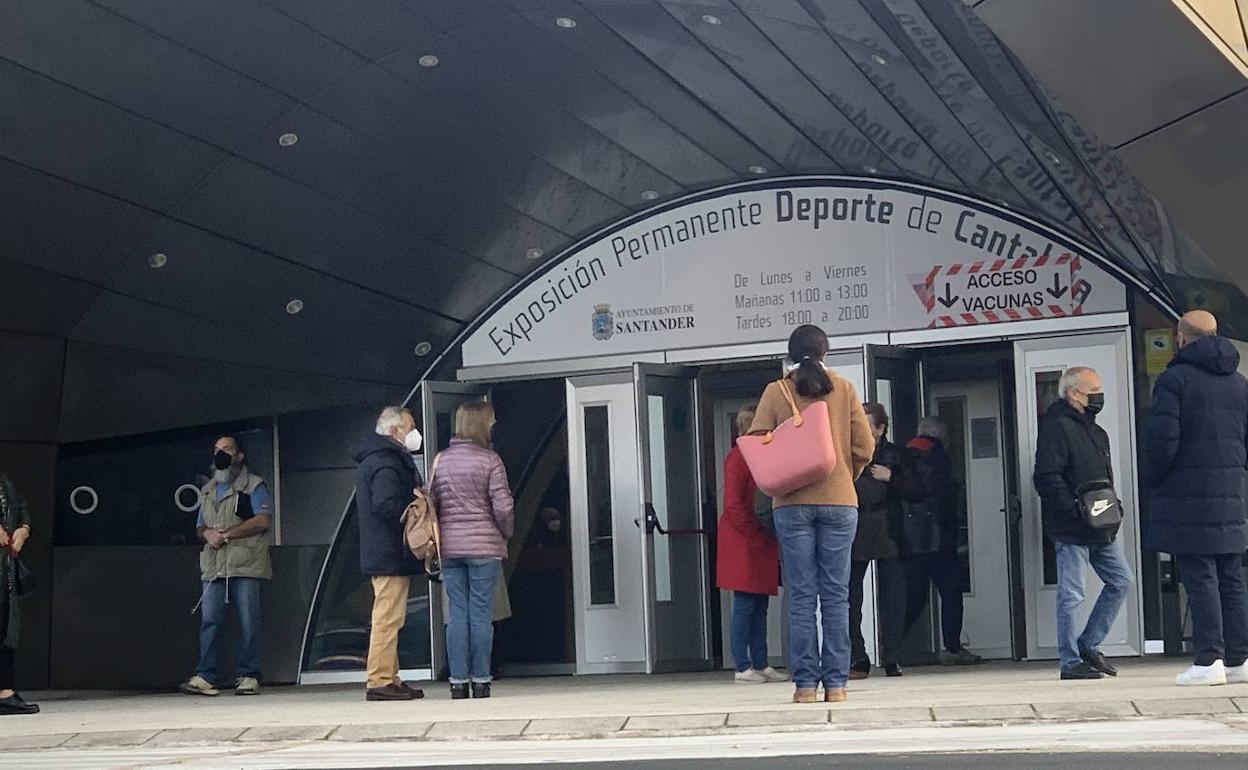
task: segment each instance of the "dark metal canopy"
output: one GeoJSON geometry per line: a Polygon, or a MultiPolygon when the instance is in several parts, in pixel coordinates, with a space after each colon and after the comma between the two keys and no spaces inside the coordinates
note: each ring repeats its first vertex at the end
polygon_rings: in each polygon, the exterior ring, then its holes
{"type": "Polygon", "coordinates": [[[549,256],[609,222],[676,196],[737,180],[784,174],[847,173],[922,182],[988,199],[1041,220],[1103,252],[1176,307],[1189,302],[1193,285],[1229,298],[1223,322],[1240,337],[1248,333],[1243,296],[1173,223],[1122,162],[1055,102],[969,7],[956,0],[245,0],[4,0],[0,19],[0,329],[68,340],[62,423],[68,440],[157,426],[85,417],[113,405],[106,393],[122,380],[153,390],[179,382],[196,403],[241,380],[250,390],[246,412],[401,393],[427,365],[416,349],[441,349],[486,306],[549,256]]]}

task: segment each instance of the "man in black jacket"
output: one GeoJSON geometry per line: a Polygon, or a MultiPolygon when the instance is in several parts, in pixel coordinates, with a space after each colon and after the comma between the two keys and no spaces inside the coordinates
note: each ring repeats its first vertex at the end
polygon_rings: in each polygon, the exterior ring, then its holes
{"type": "Polygon", "coordinates": [[[1146,481],[1152,489],[1152,503],[1146,536],[1147,548],[1174,554],[1190,604],[1195,652],[1194,665],[1175,679],[1178,685],[1217,685],[1225,683],[1248,683],[1248,594],[1243,573],[1243,561],[1248,542],[1246,529],[1245,470],[1248,458],[1248,380],[1238,373],[1239,353],[1229,340],[1218,336],[1216,318],[1204,311],[1191,311],[1179,321],[1176,338],[1179,351],[1155,384],[1146,442],[1146,481]]]}
{"type": "Polygon", "coordinates": [[[1133,577],[1117,535],[1119,527],[1095,528],[1084,520],[1077,497],[1084,484],[1103,482],[1112,484],[1113,474],[1108,434],[1094,421],[1106,402],[1101,379],[1093,368],[1078,366],[1066,370],[1059,383],[1059,397],[1040,419],[1033,482],[1041,497],[1044,534],[1054,543],[1057,569],[1057,634],[1061,680],[1100,679],[1105,675],[1116,676],[1117,672],[1099,649],[1126,599],[1133,577]],[[1089,563],[1104,584],[1081,634],[1076,628],[1076,614],[1085,597],[1085,574],[1089,563]]]}
{"type": "Polygon", "coordinates": [[[402,701],[423,697],[423,692],[407,686],[399,679],[398,633],[404,625],[411,575],[423,574],[423,563],[415,558],[405,543],[401,516],[414,495],[414,488],[423,484],[411,455],[421,448],[421,438],[410,412],[403,407],[389,406],[381,412],[374,431],[357,444],[352,456],[357,461],[356,506],[360,538],[360,562],[362,572],[370,577],[374,593],[368,661],[366,699],[372,701],[402,701]]]}

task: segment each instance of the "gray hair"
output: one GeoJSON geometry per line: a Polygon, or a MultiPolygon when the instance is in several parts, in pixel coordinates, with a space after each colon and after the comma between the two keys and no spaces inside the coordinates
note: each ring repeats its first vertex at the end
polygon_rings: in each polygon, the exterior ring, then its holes
{"type": "Polygon", "coordinates": [[[393,429],[402,425],[404,414],[408,412],[407,408],[400,406],[387,406],[381,412],[376,423],[375,432],[379,435],[388,436],[393,429]]]}
{"type": "Polygon", "coordinates": [[[946,435],[947,427],[944,420],[935,416],[925,416],[918,422],[917,433],[920,436],[939,439],[943,439],[946,435]]]}
{"type": "Polygon", "coordinates": [[[1064,399],[1068,397],[1070,391],[1081,386],[1085,375],[1090,373],[1095,374],[1095,369],[1087,366],[1074,366],[1067,369],[1062,375],[1059,381],[1058,388],[1059,396],[1064,399]]]}

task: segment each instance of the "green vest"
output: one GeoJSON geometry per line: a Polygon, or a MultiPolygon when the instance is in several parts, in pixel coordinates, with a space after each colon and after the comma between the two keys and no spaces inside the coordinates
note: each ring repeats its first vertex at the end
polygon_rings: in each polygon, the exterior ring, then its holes
{"type": "MultiPolygon", "coordinates": [[[[268,532],[260,535],[232,540],[216,550],[206,543],[200,555],[201,579],[206,582],[224,578],[239,577],[269,579],[273,576],[268,545],[268,532]]],[[[211,480],[201,490],[201,510],[206,528],[213,529],[227,529],[243,522],[236,514],[240,492],[250,494],[264,482],[261,477],[252,474],[244,468],[233,484],[229,493],[221,500],[216,499],[216,480],[211,480]]]]}

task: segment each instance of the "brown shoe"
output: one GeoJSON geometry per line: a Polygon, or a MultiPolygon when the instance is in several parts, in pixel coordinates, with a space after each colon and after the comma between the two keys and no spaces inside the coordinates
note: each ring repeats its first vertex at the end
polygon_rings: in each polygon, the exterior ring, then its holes
{"type": "Polygon", "coordinates": [[[366,689],[366,701],[408,701],[413,700],[417,697],[409,690],[391,683],[380,687],[366,689]]]}
{"type": "Polygon", "coordinates": [[[864,680],[868,678],[870,674],[870,671],[866,671],[851,669],[848,674],[848,679],[854,681],[864,680]]]}
{"type": "Polygon", "coordinates": [[[809,704],[818,702],[817,689],[813,688],[797,688],[794,693],[793,698],[793,703],[809,704]]]}
{"type": "Polygon", "coordinates": [[[835,688],[825,690],[824,698],[825,702],[834,703],[844,702],[848,700],[847,691],[845,688],[835,688]]]}
{"type": "Polygon", "coordinates": [[[425,696],[423,690],[414,687],[402,681],[396,681],[394,685],[412,694],[414,699],[421,699],[425,696]]]}

